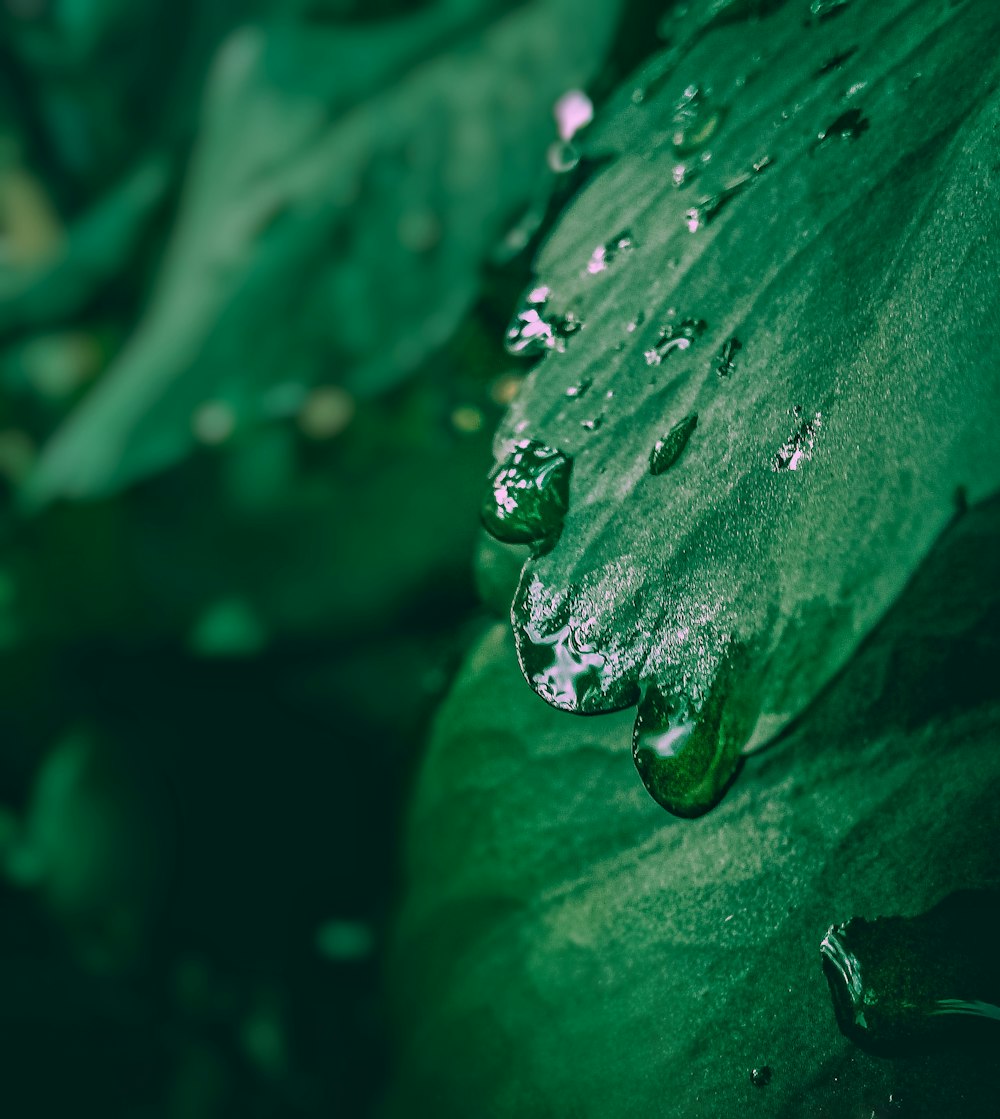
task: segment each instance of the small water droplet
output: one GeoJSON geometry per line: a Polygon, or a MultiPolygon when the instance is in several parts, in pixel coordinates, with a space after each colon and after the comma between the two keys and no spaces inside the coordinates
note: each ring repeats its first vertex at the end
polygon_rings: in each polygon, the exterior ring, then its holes
{"type": "Polygon", "coordinates": [[[770,1066],[764,1065],[752,1069],[750,1075],[751,1083],[756,1087],[766,1087],[771,1081],[773,1073],[770,1066]]]}
{"type": "Polygon", "coordinates": [[[565,174],[575,169],[580,164],[581,152],[573,142],[558,140],[552,143],[547,150],[546,157],[547,163],[551,171],[557,174],[565,174]]]}
{"type": "Polygon", "coordinates": [[[571,311],[561,315],[548,313],[546,308],[551,292],[547,285],[538,285],[526,294],[507,331],[505,341],[505,349],[510,355],[532,357],[549,350],[561,352],[565,349],[565,339],[580,329],[583,325],[571,311]]]}
{"type": "Polygon", "coordinates": [[[574,89],[568,91],[557,100],[553,108],[560,139],[566,142],[571,141],[577,132],[592,121],[594,113],[593,104],[588,96],[581,90],[574,89]]]}
{"type": "Polygon", "coordinates": [[[697,413],[691,413],[672,427],[669,432],[656,441],[650,455],[650,474],[660,475],[677,461],[687,444],[697,424],[698,418],[697,413]]]}
{"type": "Polygon", "coordinates": [[[581,427],[589,431],[596,431],[603,425],[604,417],[600,415],[581,422],[581,427]]]}
{"type": "Polygon", "coordinates": [[[678,189],[684,188],[692,182],[698,175],[699,169],[696,164],[678,163],[673,166],[671,174],[671,178],[673,186],[678,189]]]}
{"type": "Polygon", "coordinates": [[[565,395],[571,398],[578,399],[585,395],[592,385],[592,378],[586,377],[565,389],[565,395]]]}
{"type": "Polygon", "coordinates": [[[723,378],[729,378],[735,370],[737,353],[742,349],[742,344],[734,335],[725,342],[715,359],[714,368],[717,375],[723,378]]]}
{"type": "Polygon", "coordinates": [[[509,543],[538,543],[554,539],[561,529],[563,519],[568,508],[571,460],[559,451],[534,440],[522,440],[515,444],[512,450],[490,475],[491,488],[481,507],[481,517],[485,528],[499,540],[509,543]]]}
{"type": "MultiPolygon", "coordinates": [[[[804,462],[812,458],[816,439],[822,424],[822,413],[816,412],[812,418],[802,422],[789,438],[778,450],[771,464],[774,471],[788,470],[797,471],[804,462]]],[[[790,411],[794,418],[799,419],[802,414],[801,405],[797,405],[790,411]]]]}
{"type": "Polygon", "coordinates": [[[830,928],[819,947],[840,1030],[859,1047],[883,1056],[938,1048],[995,1034],[1000,1018],[1000,979],[993,933],[1000,896],[989,890],[962,890],[948,896],[930,910],[916,917],[855,918],[830,928]]]}
{"type": "Polygon", "coordinates": [[[844,51],[836,53],[828,58],[815,72],[814,76],[818,78],[843,67],[857,51],[858,47],[851,47],[844,51]]]}
{"type": "Polygon", "coordinates": [[[704,146],[715,132],[721,120],[721,110],[712,105],[705,91],[695,83],[687,86],[674,106],[671,137],[674,149],[681,155],[689,154],[704,146]]]}
{"type": "Polygon", "coordinates": [[[743,173],[716,194],[702,198],[696,205],[685,212],[685,221],[690,232],[694,233],[712,221],[728,202],[743,190],[752,180],[758,174],[774,163],[774,158],[768,154],[753,162],[751,171],[743,173]]]}
{"type": "Polygon", "coordinates": [[[656,345],[644,354],[647,365],[659,365],[670,353],[688,349],[696,339],[703,334],[707,326],[704,320],[688,318],[679,323],[664,326],[661,330],[656,345]]]}
{"type": "Polygon", "coordinates": [[[634,333],[638,326],[642,324],[645,320],[646,316],[644,311],[639,311],[630,322],[627,323],[625,328],[627,333],[634,333]]]}
{"type": "Polygon", "coordinates": [[[674,815],[691,818],[704,814],[720,800],[739,765],[742,742],[735,736],[721,731],[721,695],[713,693],[697,713],[677,700],[669,700],[655,684],[647,687],[638,709],[633,734],[633,761],[646,789],[657,803],[674,815]]]}
{"type": "Polygon", "coordinates": [[[629,230],[624,230],[593,250],[585,272],[592,275],[603,271],[613,264],[619,255],[631,251],[635,246],[633,238],[629,230]]]}
{"type": "Polygon", "coordinates": [[[844,13],[853,0],[812,0],[809,10],[812,23],[819,23],[844,13]]]}
{"type": "Polygon", "coordinates": [[[836,137],[847,140],[857,140],[869,127],[869,120],[861,114],[861,110],[857,108],[851,108],[841,114],[825,129],[818,134],[813,146],[818,147],[830,139],[836,137]]]}

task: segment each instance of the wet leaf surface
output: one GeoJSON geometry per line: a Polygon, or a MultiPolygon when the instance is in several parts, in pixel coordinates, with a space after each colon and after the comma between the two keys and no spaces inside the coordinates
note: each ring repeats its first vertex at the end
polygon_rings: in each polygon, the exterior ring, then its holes
{"type": "Polygon", "coordinates": [[[573,460],[569,505],[556,546],[526,563],[512,609],[521,668],[536,691],[565,708],[590,715],[633,705],[644,688],[655,684],[676,726],[715,709],[721,755],[767,742],[801,712],[857,648],[955,514],[958,491],[976,502],[1000,486],[995,440],[1000,398],[995,352],[1000,229],[996,200],[1000,9],[989,3],[897,2],[847,5],[832,20],[813,21],[799,4],[765,5],[760,19],[732,5],[692,40],[681,36],[620,90],[590,128],[590,152],[613,160],[568,209],[536,260],[537,281],[550,288],[550,313],[574,315],[583,325],[562,352],[546,352],[497,436],[498,459],[516,438],[538,440],[573,460]],[[650,454],[667,431],[695,412],[699,418],[681,457],[659,477],[649,473],[650,454]],[[596,274],[587,268],[593,252],[627,227],[632,245],[596,274]],[[693,88],[703,91],[713,122],[684,120],[683,162],[675,144],[678,112],[692,114],[693,88]],[[567,390],[588,383],[586,407],[600,400],[603,423],[592,431],[581,426],[584,404],[567,390]],[[734,336],[741,344],[736,364],[720,377],[718,356],[734,336]]]}
{"type": "Polygon", "coordinates": [[[740,780],[716,810],[696,821],[671,820],[647,797],[631,771],[627,714],[572,720],[540,703],[519,681],[510,635],[499,623],[482,637],[440,714],[415,794],[407,838],[407,894],[399,922],[394,964],[402,1056],[391,1113],[466,1116],[470,1109],[493,1116],[754,1116],[795,1117],[993,1115],[996,1045],[878,1058],[853,1047],[838,1028],[818,948],[831,922],[854,916],[916,916],[959,888],[994,889],[999,881],[1000,778],[995,673],[1000,605],[994,574],[1000,558],[1000,502],[970,511],[938,544],[894,608],[808,714],[777,745],[746,760],[740,780]]]}

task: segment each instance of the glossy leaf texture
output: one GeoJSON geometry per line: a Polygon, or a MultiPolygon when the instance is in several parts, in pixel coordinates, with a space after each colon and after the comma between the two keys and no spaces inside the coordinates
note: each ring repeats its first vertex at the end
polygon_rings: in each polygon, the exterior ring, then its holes
{"type": "Polygon", "coordinates": [[[572,720],[538,702],[520,683],[510,633],[498,623],[473,651],[439,717],[415,792],[406,839],[406,898],[400,913],[394,974],[402,1057],[389,1114],[596,1119],[708,1116],[747,1117],[857,1116],[985,1119],[995,1111],[996,1043],[876,1058],[841,1035],[821,963],[820,944],[832,920],[919,915],[958,889],[995,889],[1000,877],[1000,761],[996,680],[1000,603],[994,572],[1000,559],[1000,503],[993,501],[955,524],[845,671],[781,743],[746,759],[738,784],[713,812],[696,821],[671,820],[646,795],[630,770],[627,714],[572,720]]]}
{"type": "Polygon", "coordinates": [[[710,707],[720,757],[754,749],[785,728],[849,659],[955,514],[958,494],[977,502],[1000,487],[998,336],[1000,237],[996,148],[1000,118],[1000,11],[995,4],[894,0],[840,5],[835,18],[812,18],[805,4],[730,6],[711,22],[713,11],[693,4],[701,30],[656,56],[611,99],[590,130],[590,151],[612,161],[572,204],[536,258],[537,282],[549,287],[551,313],[574,316],[582,325],[562,350],[545,353],[496,438],[499,459],[515,440],[536,439],[573,460],[569,502],[557,545],[526,563],[511,611],[522,670],[539,695],[569,710],[591,715],[634,705],[644,689],[655,688],[675,727],[695,723],[710,707]],[[698,420],[678,456],[658,474],[650,470],[651,453],[693,414],[698,420]],[[600,270],[588,267],[597,251],[627,228],[631,245],[600,270]]]}
{"type": "Polygon", "coordinates": [[[312,25],[278,18],[235,32],[220,51],[207,83],[197,142],[173,234],[153,297],[127,348],[47,445],[28,493],[35,502],[106,494],[177,461],[193,444],[192,414],[204,402],[222,400],[241,427],[269,418],[268,389],[334,379],[358,395],[371,396],[399,382],[446,342],[478,296],[480,268],[514,220],[547,190],[546,149],[557,137],[552,105],[563,92],[588,80],[599,69],[618,16],[618,0],[591,0],[582,7],[563,0],[532,0],[513,6],[475,0],[443,0],[396,19],[365,26],[312,25]]]}

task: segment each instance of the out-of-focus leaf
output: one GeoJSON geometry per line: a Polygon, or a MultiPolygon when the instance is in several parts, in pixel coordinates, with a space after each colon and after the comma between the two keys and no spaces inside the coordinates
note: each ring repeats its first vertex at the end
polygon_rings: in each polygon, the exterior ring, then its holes
{"type": "Polygon", "coordinates": [[[239,32],[224,46],[210,79],[198,143],[177,228],[156,297],[127,350],[45,450],[31,491],[35,500],[106,493],[177,459],[192,444],[191,413],[208,398],[224,399],[243,423],[260,417],[262,390],[275,383],[309,383],[331,373],[358,392],[371,394],[404,376],[447,339],[476,296],[479,266],[517,207],[526,204],[544,180],[544,151],[554,135],[552,103],[566,88],[586,81],[599,64],[615,20],[618,1],[531,0],[514,8],[452,0],[386,26],[321,28],[280,21],[239,32]]]}
{"type": "Polygon", "coordinates": [[[403,1054],[392,1114],[522,1116],[620,1117],[889,1116],[889,1094],[907,1117],[989,1117],[995,1107],[995,1056],[991,1050],[878,1059],[859,1052],[838,1032],[818,948],[829,923],[852,915],[917,914],[959,887],[993,887],[1000,879],[996,680],[1000,603],[994,573],[1000,558],[1000,503],[993,500],[953,529],[841,677],[781,743],[746,760],[744,773],[728,799],[699,821],[665,817],[633,778],[623,713],[573,721],[541,703],[520,683],[510,635],[497,625],[478,644],[441,712],[418,784],[406,839],[408,886],[394,959],[403,1054]],[[773,1073],[767,1086],[752,1085],[749,1071],[767,1065],[773,1073]]]}
{"type": "Polygon", "coordinates": [[[996,199],[1000,9],[986,1],[956,5],[899,0],[845,5],[835,20],[811,21],[805,4],[784,4],[758,20],[736,23],[734,6],[686,50],[668,50],[622,89],[591,129],[592,150],[616,157],[569,208],[537,259],[538,281],[549,287],[552,313],[573,314],[585,325],[531,375],[497,441],[503,455],[513,439],[536,439],[573,457],[569,509],[557,545],[527,563],[512,611],[524,675],[551,701],[588,714],[634,704],[640,685],[655,684],[682,719],[695,717],[713,691],[723,704],[722,732],[751,747],[772,737],[807,705],[870,631],[955,512],[957,491],[976,501],[1000,486],[1000,387],[996,362],[1000,220],[996,199]],[[656,477],[649,468],[653,446],[694,413],[698,422],[676,462],[656,477]],[[550,684],[573,643],[591,658],[561,691],[550,684]]]}

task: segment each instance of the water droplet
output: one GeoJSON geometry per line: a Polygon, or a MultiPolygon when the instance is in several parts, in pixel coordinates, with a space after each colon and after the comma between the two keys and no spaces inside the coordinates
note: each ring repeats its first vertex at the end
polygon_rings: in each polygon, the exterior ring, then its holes
{"type": "Polygon", "coordinates": [[[506,333],[505,346],[507,353],[518,356],[534,356],[551,349],[561,353],[565,348],[565,339],[580,329],[582,324],[571,311],[563,315],[547,314],[546,307],[552,291],[545,285],[538,285],[526,294],[506,333]]]}
{"type": "Polygon", "coordinates": [[[693,84],[687,86],[674,106],[671,139],[675,150],[681,155],[686,155],[702,147],[709,140],[716,130],[721,120],[721,111],[711,104],[704,90],[693,84]]]}
{"type": "Polygon", "coordinates": [[[565,394],[568,397],[578,399],[585,395],[592,385],[592,378],[586,377],[580,380],[566,389],[565,394]]]}
{"type": "Polygon", "coordinates": [[[754,176],[773,164],[775,158],[766,154],[752,164],[752,170],[741,175],[716,194],[702,198],[696,205],[685,212],[685,221],[690,232],[694,233],[712,221],[728,202],[734,198],[753,180],[754,176]]]}
{"type": "Polygon", "coordinates": [[[688,185],[697,177],[699,170],[697,164],[679,163],[672,168],[671,177],[672,183],[674,187],[680,189],[688,185]]]}
{"type": "Polygon", "coordinates": [[[490,477],[491,488],[481,507],[481,517],[485,528],[496,538],[506,543],[535,543],[554,539],[558,534],[568,507],[571,460],[559,451],[537,441],[523,440],[515,444],[509,455],[495,468],[490,477]]]}
{"type": "Polygon", "coordinates": [[[967,890],[951,894],[927,912],[915,917],[882,917],[872,920],[858,917],[830,928],[819,947],[840,1030],[857,1045],[880,1055],[926,1050],[995,1033],[1000,1019],[1000,979],[993,933],[1000,897],[992,891],[967,890]]]}
{"type": "Polygon", "coordinates": [[[688,318],[675,325],[671,324],[662,328],[656,345],[644,354],[647,365],[659,365],[670,353],[688,349],[696,339],[704,333],[707,325],[704,320],[688,318]]]}
{"type": "Polygon", "coordinates": [[[721,689],[716,688],[698,712],[692,710],[692,704],[667,698],[654,683],[647,687],[638,709],[633,735],[633,760],[646,789],[659,804],[674,815],[691,818],[704,814],[720,800],[739,766],[742,739],[722,730],[721,689]]]}
{"type": "Polygon", "coordinates": [[[595,248],[587,265],[586,272],[592,275],[606,270],[616,259],[618,255],[632,250],[635,246],[630,231],[624,230],[613,237],[607,242],[595,248]]]}
{"type": "Polygon", "coordinates": [[[765,1087],[770,1083],[773,1075],[772,1070],[768,1064],[751,1069],[750,1078],[752,1084],[756,1087],[765,1087]]]}
{"type": "Polygon", "coordinates": [[[819,23],[844,13],[853,0],[812,0],[809,10],[812,22],[819,23]]]}
{"type": "Polygon", "coordinates": [[[600,415],[581,422],[581,426],[586,430],[591,431],[596,431],[603,425],[604,417],[600,415]]]}
{"type": "Polygon", "coordinates": [[[607,659],[593,646],[586,641],[582,625],[572,619],[550,635],[544,635],[530,623],[522,630],[528,645],[522,641],[519,650],[523,668],[533,689],[551,705],[566,710],[583,713],[603,709],[601,685],[607,659]]]}
{"type": "Polygon", "coordinates": [[[565,174],[575,169],[580,164],[581,152],[574,143],[558,140],[552,143],[547,150],[546,157],[550,170],[557,174],[565,174]]]}
{"type": "Polygon", "coordinates": [[[869,127],[869,120],[862,115],[860,108],[851,108],[841,114],[825,129],[819,133],[813,147],[816,148],[835,136],[844,139],[857,140],[869,127]]]}
{"type": "Polygon", "coordinates": [[[735,370],[737,353],[742,349],[742,344],[735,336],[729,338],[723,345],[716,357],[714,365],[715,371],[720,377],[727,378],[732,375],[735,370]]]}
{"type": "Polygon", "coordinates": [[[627,333],[634,333],[638,326],[644,322],[646,317],[644,311],[639,311],[630,322],[627,323],[625,328],[627,333]]]}
{"type": "MultiPolygon", "coordinates": [[[[785,443],[780,447],[772,461],[772,470],[798,470],[803,462],[811,460],[814,449],[815,441],[822,424],[822,413],[816,412],[812,418],[801,423],[785,443]]],[[[802,407],[796,404],[791,413],[796,419],[801,418],[802,407]]]]}
{"type": "Polygon", "coordinates": [[[691,413],[672,427],[668,433],[656,441],[650,455],[650,474],[660,475],[677,461],[688,442],[697,424],[698,417],[696,413],[691,413]]]}
{"type": "Polygon", "coordinates": [[[575,89],[568,91],[557,100],[553,108],[560,139],[566,142],[571,141],[577,132],[592,121],[594,113],[593,105],[590,99],[584,92],[575,89]]]}
{"type": "Polygon", "coordinates": [[[818,69],[814,75],[817,78],[821,77],[842,67],[857,51],[857,47],[851,47],[844,51],[836,53],[827,59],[818,69]]]}

